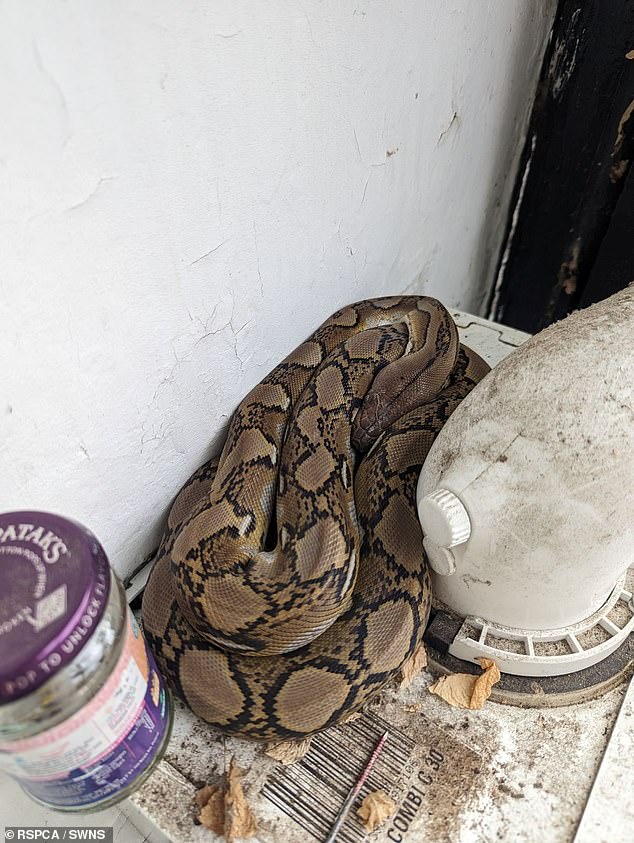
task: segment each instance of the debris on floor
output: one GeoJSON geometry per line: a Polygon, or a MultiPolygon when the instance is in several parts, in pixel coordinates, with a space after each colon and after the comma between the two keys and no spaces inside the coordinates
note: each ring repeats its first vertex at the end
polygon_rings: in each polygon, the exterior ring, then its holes
{"type": "Polygon", "coordinates": [[[442,676],[429,686],[429,691],[440,697],[453,706],[468,709],[480,709],[491,694],[492,686],[500,680],[500,670],[492,659],[481,658],[479,661],[484,671],[480,676],[460,673],[442,676]]]}
{"type": "Polygon", "coordinates": [[[198,815],[198,819],[201,824],[220,835],[224,835],[224,823],[225,819],[224,800],[224,790],[217,786],[211,786],[207,785],[199,790],[196,794],[195,800],[200,810],[198,815]]]}
{"type": "Polygon", "coordinates": [[[201,824],[218,834],[223,836],[230,843],[239,838],[250,838],[256,834],[257,828],[255,819],[246,799],[241,782],[243,772],[241,768],[236,765],[232,756],[227,777],[227,784],[225,788],[208,785],[198,790],[194,798],[200,810],[198,818],[201,824]]]}
{"type": "Polygon", "coordinates": [[[397,806],[396,802],[383,790],[378,790],[368,793],[365,797],[357,811],[357,816],[361,821],[366,831],[370,833],[395,813],[397,806]]]}
{"type": "Polygon", "coordinates": [[[410,686],[415,678],[427,664],[427,655],[423,644],[420,644],[410,659],[406,662],[401,671],[402,679],[399,688],[403,690],[410,686]]]}

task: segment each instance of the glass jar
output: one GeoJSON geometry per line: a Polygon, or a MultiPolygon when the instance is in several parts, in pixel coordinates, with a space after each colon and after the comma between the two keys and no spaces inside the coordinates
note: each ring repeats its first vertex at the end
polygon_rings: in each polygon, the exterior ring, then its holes
{"type": "Polygon", "coordinates": [[[45,512],[15,512],[0,515],[0,769],[9,773],[33,799],[61,811],[99,810],[125,798],[144,781],[161,758],[168,740],[172,721],[172,700],[125,599],[125,592],[97,539],[81,525],[45,512]]]}

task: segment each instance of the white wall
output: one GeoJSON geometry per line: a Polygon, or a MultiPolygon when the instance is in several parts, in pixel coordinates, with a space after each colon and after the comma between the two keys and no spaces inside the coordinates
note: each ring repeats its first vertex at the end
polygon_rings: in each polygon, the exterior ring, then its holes
{"type": "Polygon", "coordinates": [[[0,443],[0,510],[30,507],[63,512],[89,525],[100,536],[119,571],[130,570],[155,544],[167,504],[191,471],[219,445],[218,435],[241,396],[325,317],[344,303],[368,296],[410,291],[432,293],[450,304],[477,311],[489,287],[527,118],[555,0],[272,0],[266,4],[245,0],[170,2],[163,0],[5,0],[0,6],[0,443]]]}

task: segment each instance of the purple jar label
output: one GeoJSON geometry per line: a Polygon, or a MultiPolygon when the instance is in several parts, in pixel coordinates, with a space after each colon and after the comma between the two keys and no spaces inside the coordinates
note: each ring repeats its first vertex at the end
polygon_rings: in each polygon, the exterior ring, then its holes
{"type": "Polygon", "coordinates": [[[109,596],[110,570],[107,558],[99,543],[89,531],[75,523],[48,513],[36,512],[14,512],[0,515],[0,703],[11,701],[32,692],[63,666],[73,659],[86,642],[103,613],[109,596]]]}
{"type": "Polygon", "coordinates": [[[170,700],[133,615],[128,611],[127,634],[121,654],[113,671],[97,694],[80,710],[63,722],[34,736],[16,741],[0,743],[0,767],[10,774],[35,798],[53,807],[72,809],[94,806],[122,792],[150,766],[162,748],[171,722],[170,700]]]}

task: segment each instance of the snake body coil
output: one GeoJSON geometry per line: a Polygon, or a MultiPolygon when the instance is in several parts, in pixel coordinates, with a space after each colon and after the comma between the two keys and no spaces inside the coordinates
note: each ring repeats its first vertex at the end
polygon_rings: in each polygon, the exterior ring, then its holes
{"type": "Polygon", "coordinates": [[[429,615],[431,590],[414,499],[418,474],[433,440],[455,407],[489,369],[476,354],[459,345],[456,328],[447,310],[432,298],[411,296],[363,301],[338,311],[252,390],[235,411],[221,456],[204,464],[189,479],[176,499],[143,600],[144,629],[164,676],[195,713],[222,730],[257,739],[297,738],[330,726],[360,707],[404,665],[419,645],[429,615]]]}

